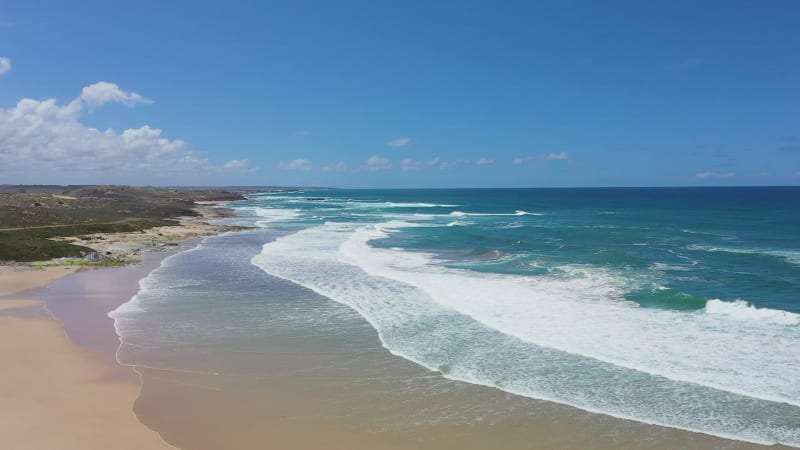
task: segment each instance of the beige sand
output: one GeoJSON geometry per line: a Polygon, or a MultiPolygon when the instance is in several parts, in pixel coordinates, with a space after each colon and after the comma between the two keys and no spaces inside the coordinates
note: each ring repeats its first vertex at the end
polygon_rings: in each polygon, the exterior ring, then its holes
{"type": "MultiPolygon", "coordinates": [[[[161,440],[159,435],[143,426],[135,417],[131,408],[138,395],[138,384],[112,377],[109,368],[89,352],[72,344],[58,322],[50,317],[19,317],[0,314],[0,359],[3,369],[0,373],[0,448],[12,450],[59,449],[157,449],[172,448],[161,440]]],[[[75,270],[56,267],[40,270],[22,270],[0,266],[0,293],[7,295],[42,286],[75,270]]],[[[0,299],[0,311],[38,306],[42,303],[34,299],[0,299]]]]}
{"type": "Polygon", "coordinates": [[[41,301],[36,300],[24,299],[15,299],[11,300],[0,300],[0,312],[7,310],[19,309],[36,307],[41,305],[41,301]]]}
{"type": "MultiPolygon", "coordinates": [[[[0,266],[0,383],[0,449],[18,450],[41,449],[160,449],[173,448],[164,442],[158,434],[141,424],[131,409],[139,394],[139,379],[128,374],[121,376],[119,369],[96,353],[71,342],[62,325],[42,309],[40,314],[13,314],[16,309],[41,307],[43,302],[17,294],[47,285],[57,279],[87,268],[56,266],[44,267],[0,266]]],[[[198,206],[201,217],[181,218],[179,226],[158,227],[139,233],[98,234],[85,239],[65,238],[91,247],[101,253],[136,260],[145,252],[175,249],[176,241],[228,231],[236,228],[208,224],[205,220],[226,216],[223,210],[209,206],[198,206]]]]}
{"type": "Polygon", "coordinates": [[[27,267],[0,266],[0,297],[44,286],[53,281],[77,270],[75,267],[52,267],[32,269],[27,267]]]}

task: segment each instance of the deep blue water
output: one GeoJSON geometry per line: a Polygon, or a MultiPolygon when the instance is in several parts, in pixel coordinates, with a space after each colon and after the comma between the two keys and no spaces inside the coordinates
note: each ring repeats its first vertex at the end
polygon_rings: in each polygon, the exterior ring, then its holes
{"type": "MultiPolygon", "coordinates": [[[[800,188],[690,188],[618,189],[382,190],[329,190],[257,195],[233,205],[242,216],[235,222],[267,228],[282,237],[266,243],[251,263],[271,276],[281,277],[354,309],[377,331],[383,345],[396,354],[451,378],[487,385],[529,397],[550,400],[619,417],[755,442],[800,444],[800,188]]],[[[116,313],[121,334],[147,319],[147,305],[168,302],[170,291],[146,288],[136,301],[116,313]]],[[[211,314],[222,321],[225,314],[211,314]]]]}

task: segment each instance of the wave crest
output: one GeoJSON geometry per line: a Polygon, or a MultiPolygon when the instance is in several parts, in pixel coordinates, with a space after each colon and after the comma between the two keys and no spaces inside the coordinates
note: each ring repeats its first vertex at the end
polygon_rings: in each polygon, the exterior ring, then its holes
{"type": "Polygon", "coordinates": [[[705,312],[709,314],[722,315],[732,319],[744,321],[754,321],[784,325],[796,325],[800,324],[800,314],[767,308],[759,308],[743,300],[739,299],[732,302],[725,301],[718,299],[712,299],[707,302],[705,308],[705,312]]]}

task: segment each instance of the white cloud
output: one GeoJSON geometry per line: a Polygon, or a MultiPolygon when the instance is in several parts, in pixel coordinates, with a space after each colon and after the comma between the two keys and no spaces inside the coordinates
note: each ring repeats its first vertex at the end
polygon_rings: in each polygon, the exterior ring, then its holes
{"type": "Polygon", "coordinates": [[[568,152],[562,151],[563,152],[547,153],[549,154],[520,157],[515,158],[512,162],[516,165],[520,165],[528,163],[537,161],[558,160],[566,160],[570,157],[568,152]]]}
{"type": "Polygon", "coordinates": [[[342,161],[326,165],[321,167],[320,170],[328,172],[343,172],[348,170],[347,165],[342,161]]]}
{"type": "Polygon", "coordinates": [[[460,160],[446,161],[437,156],[428,160],[422,161],[407,158],[400,161],[402,171],[423,170],[430,168],[435,168],[446,169],[458,167],[470,164],[469,160],[460,160]]]}
{"type": "Polygon", "coordinates": [[[171,140],[163,136],[163,130],[146,125],[120,131],[112,129],[100,130],[86,126],[80,120],[85,105],[115,102],[126,104],[145,103],[145,99],[140,95],[122,91],[113,83],[101,82],[85,88],[82,95],[62,107],[55,99],[39,100],[24,98],[11,108],[0,108],[0,172],[25,176],[32,179],[45,172],[62,179],[78,179],[82,174],[91,173],[93,177],[102,173],[105,178],[114,173],[137,171],[149,178],[177,171],[210,171],[218,168],[189,148],[181,139],[171,140]]]}
{"type": "Polygon", "coordinates": [[[107,103],[114,102],[120,103],[126,106],[133,106],[139,103],[149,104],[155,102],[144,97],[137,93],[125,91],[121,89],[114,83],[102,81],[83,88],[80,99],[84,101],[90,108],[97,108],[107,103]]]}
{"type": "Polygon", "coordinates": [[[10,58],[6,57],[0,57],[0,75],[2,75],[10,71],[12,67],[11,60],[10,58]]]}
{"type": "Polygon", "coordinates": [[[721,179],[732,178],[737,175],[733,172],[727,172],[723,173],[706,171],[706,172],[695,173],[695,177],[702,179],[721,179]]]}
{"type": "Polygon", "coordinates": [[[488,158],[482,157],[475,162],[475,164],[480,165],[485,165],[492,164],[495,162],[494,159],[490,159],[488,158]]]}
{"type": "Polygon", "coordinates": [[[405,171],[420,170],[422,169],[422,164],[418,161],[407,158],[400,161],[401,165],[401,170],[405,171]]]}
{"type": "Polygon", "coordinates": [[[371,171],[380,170],[391,169],[392,165],[388,158],[377,156],[379,155],[375,155],[366,160],[365,164],[367,169],[371,171]]]}
{"type": "Polygon", "coordinates": [[[302,158],[298,158],[293,160],[288,163],[279,162],[278,167],[285,170],[302,170],[307,171],[312,169],[312,161],[307,159],[302,158]]]}
{"type": "Polygon", "coordinates": [[[563,152],[551,153],[547,154],[544,159],[551,160],[565,160],[569,159],[569,153],[565,151],[561,151],[563,152]]]}
{"type": "Polygon", "coordinates": [[[539,159],[539,158],[531,156],[527,157],[519,157],[514,159],[513,162],[516,165],[521,165],[534,160],[539,159]]]}
{"type": "Polygon", "coordinates": [[[410,144],[412,140],[408,137],[403,137],[386,142],[385,145],[392,147],[402,147],[406,146],[410,144]]]}
{"type": "Polygon", "coordinates": [[[303,138],[309,136],[310,133],[309,132],[305,130],[300,130],[302,131],[297,131],[293,133],[294,136],[299,138],[303,138]]]}
{"type": "Polygon", "coordinates": [[[250,169],[249,161],[246,159],[236,159],[226,162],[223,166],[224,169],[235,170],[246,170],[250,169]]]}

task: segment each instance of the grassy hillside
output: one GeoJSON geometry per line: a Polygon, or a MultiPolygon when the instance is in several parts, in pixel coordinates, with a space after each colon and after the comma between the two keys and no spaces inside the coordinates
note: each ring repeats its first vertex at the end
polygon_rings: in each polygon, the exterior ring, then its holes
{"type": "Polygon", "coordinates": [[[92,252],[90,248],[49,239],[55,237],[77,236],[97,233],[137,231],[157,226],[175,224],[168,219],[183,216],[194,216],[199,214],[191,208],[199,201],[225,201],[242,199],[242,192],[232,192],[227,190],[147,188],[120,186],[0,186],[0,261],[34,261],[62,257],[77,257],[92,252]]]}

